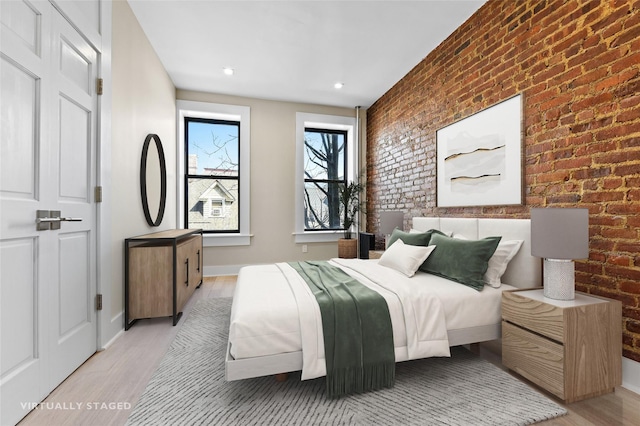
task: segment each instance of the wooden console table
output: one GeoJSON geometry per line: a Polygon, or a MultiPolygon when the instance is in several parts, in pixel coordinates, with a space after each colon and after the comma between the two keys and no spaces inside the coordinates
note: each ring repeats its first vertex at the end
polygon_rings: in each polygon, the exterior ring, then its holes
{"type": "Polygon", "coordinates": [[[139,319],[158,317],[172,317],[174,326],[179,322],[184,306],[194,292],[202,283],[202,262],[203,250],[202,229],[174,229],[125,239],[125,331],[139,319]]]}

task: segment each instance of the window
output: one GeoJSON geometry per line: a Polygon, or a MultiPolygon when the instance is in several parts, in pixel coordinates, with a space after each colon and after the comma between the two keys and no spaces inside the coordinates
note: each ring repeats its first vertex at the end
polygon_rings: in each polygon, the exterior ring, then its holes
{"type": "Polygon", "coordinates": [[[296,206],[295,241],[298,243],[335,241],[342,236],[342,224],[339,197],[339,188],[355,178],[356,162],[354,135],[355,118],[314,114],[296,113],[296,173],[300,180],[296,182],[296,206]]]}
{"type": "Polygon", "coordinates": [[[178,138],[178,224],[186,228],[204,229],[204,246],[250,245],[249,214],[249,185],[250,111],[249,107],[187,101],[177,101],[178,138]]]}
{"type": "Polygon", "coordinates": [[[203,229],[205,233],[239,233],[240,199],[239,195],[240,181],[240,122],[190,117],[184,117],[185,143],[185,199],[184,224],[185,228],[203,229]],[[227,212],[223,210],[228,205],[227,212]]]}
{"type": "Polygon", "coordinates": [[[339,200],[340,190],[347,182],[346,165],[347,157],[346,153],[347,131],[312,128],[305,128],[304,139],[304,211],[305,231],[320,230],[338,230],[343,229],[341,222],[341,212],[339,200]]]}
{"type": "Polygon", "coordinates": [[[226,216],[227,214],[225,211],[224,206],[225,208],[224,200],[220,199],[211,199],[211,210],[210,217],[218,218],[222,218],[226,216]]]}

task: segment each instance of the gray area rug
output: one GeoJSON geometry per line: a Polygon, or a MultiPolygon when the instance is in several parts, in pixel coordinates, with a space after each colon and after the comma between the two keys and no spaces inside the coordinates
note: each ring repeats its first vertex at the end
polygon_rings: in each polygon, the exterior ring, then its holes
{"type": "Polygon", "coordinates": [[[286,382],[278,384],[272,376],[227,383],[224,378],[224,363],[229,323],[231,299],[205,299],[197,302],[183,324],[128,420],[127,425],[420,425],[527,425],[566,414],[565,409],[497,367],[462,348],[452,348],[452,358],[434,358],[398,363],[396,369],[396,383],[394,388],[332,400],[325,399],[324,378],[301,382],[299,373],[292,373],[286,382]]]}

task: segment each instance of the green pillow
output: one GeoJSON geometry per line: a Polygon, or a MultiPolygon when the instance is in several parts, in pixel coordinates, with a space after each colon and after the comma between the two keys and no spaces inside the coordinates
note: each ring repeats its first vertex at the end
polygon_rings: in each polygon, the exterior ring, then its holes
{"type": "Polygon", "coordinates": [[[480,291],[484,285],[483,276],[487,269],[489,260],[494,253],[502,237],[489,237],[479,240],[461,240],[437,234],[433,234],[428,244],[437,246],[420,268],[420,270],[452,280],[480,291]]]}
{"type": "Polygon", "coordinates": [[[396,240],[401,239],[404,243],[408,245],[421,246],[428,246],[431,238],[432,234],[436,233],[440,234],[445,235],[439,231],[434,229],[429,230],[425,232],[414,233],[406,232],[402,231],[395,227],[386,245],[389,248],[396,240]]]}

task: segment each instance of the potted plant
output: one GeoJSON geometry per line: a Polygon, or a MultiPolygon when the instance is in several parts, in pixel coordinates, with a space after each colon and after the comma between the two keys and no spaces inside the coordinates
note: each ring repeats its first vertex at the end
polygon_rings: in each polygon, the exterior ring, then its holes
{"type": "Polygon", "coordinates": [[[344,231],[344,237],[338,241],[338,256],[341,258],[357,258],[357,239],[352,239],[352,227],[357,219],[358,214],[361,210],[360,195],[364,188],[361,183],[351,182],[340,187],[340,201],[342,217],[342,223],[344,231]]]}

